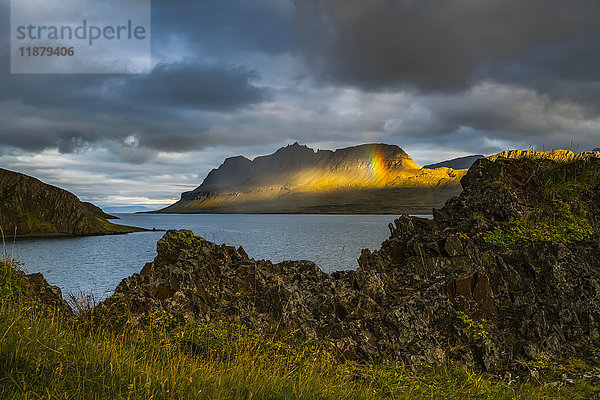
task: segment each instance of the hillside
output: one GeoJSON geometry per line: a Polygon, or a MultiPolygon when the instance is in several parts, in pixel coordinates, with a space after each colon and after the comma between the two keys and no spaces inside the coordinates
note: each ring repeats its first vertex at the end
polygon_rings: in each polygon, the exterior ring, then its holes
{"type": "Polygon", "coordinates": [[[423,168],[431,169],[444,168],[449,168],[457,170],[458,169],[469,169],[473,164],[477,160],[485,157],[482,155],[471,155],[469,156],[461,157],[436,163],[423,166],[423,168]]]}
{"type": "Polygon", "coordinates": [[[73,194],[67,191],[44,183],[35,178],[0,168],[0,224],[6,238],[19,237],[42,236],[72,236],[126,233],[144,230],[143,229],[109,223],[106,218],[111,217],[99,208],[89,203],[83,203],[73,194]]]}
{"type": "Polygon", "coordinates": [[[433,169],[422,169],[398,146],[379,144],[369,144],[335,150],[315,150],[295,143],[271,154],[250,160],[241,156],[226,159],[220,167],[211,171],[200,186],[192,191],[183,193],[179,202],[157,212],[164,213],[393,213],[430,213],[432,208],[442,206],[447,199],[460,191],[459,181],[466,171],[455,171],[447,168],[433,169]]]}

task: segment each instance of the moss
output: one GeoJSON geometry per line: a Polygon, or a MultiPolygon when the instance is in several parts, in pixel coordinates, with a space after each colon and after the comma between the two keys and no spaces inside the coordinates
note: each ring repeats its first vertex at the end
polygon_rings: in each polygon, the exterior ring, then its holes
{"type": "Polygon", "coordinates": [[[486,339],[490,335],[492,328],[491,323],[485,319],[473,320],[470,316],[465,313],[461,311],[456,311],[456,318],[462,321],[469,335],[474,339],[486,339]]]}
{"type": "Polygon", "coordinates": [[[177,319],[173,315],[168,312],[164,310],[157,310],[151,314],[147,317],[147,321],[150,331],[162,331],[170,329],[174,327],[177,323],[177,319]]]}
{"type": "Polygon", "coordinates": [[[35,215],[31,213],[25,213],[27,227],[28,227],[30,232],[49,233],[54,233],[58,231],[55,225],[48,221],[42,221],[35,215]]]}
{"type": "Polygon", "coordinates": [[[520,220],[514,218],[498,230],[484,232],[482,235],[483,240],[489,244],[500,247],[505,247],[516,243],[529,241],[534,242],[547,242],[564,245],[589,239],[598,233],[598,227],[592,224],[587,218],[575,215],[568,211],[560,211],[554,215],[552,219],[546,218],[542,218],[535,220],[522,219],[520,220]]]}

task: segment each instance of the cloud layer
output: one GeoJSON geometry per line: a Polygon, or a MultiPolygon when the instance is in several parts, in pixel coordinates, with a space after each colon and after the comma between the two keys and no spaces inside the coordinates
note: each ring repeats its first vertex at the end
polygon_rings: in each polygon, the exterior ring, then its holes
{"type": "MultiPolygon", "coordinates": [[[[600,5],[596,0],[481,0],[333,0],[181,1],[154,0],[153,5],[153,71],[148,75],[13,75],[9,74],[8,27],[0,35],[0,166],[26,172],[75,191],[86,199],[105,204],[168,202],[184,190],[195,187],[206,173],[225,157],[242,153],[249,157],[270,152],[294,140],[324,149],[375,141],[398,144],[422,164],[471,153],[489,153],[517,147],[589,149],[600,145],[600,27],[597,23],[600,5]]],[[[0,0],[0,24],[9,27],[8,0],[0,0]]]]}

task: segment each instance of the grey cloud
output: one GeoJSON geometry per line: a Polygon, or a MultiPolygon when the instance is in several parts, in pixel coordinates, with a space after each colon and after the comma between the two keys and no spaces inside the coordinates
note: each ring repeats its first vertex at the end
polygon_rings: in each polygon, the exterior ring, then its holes
{"type": "Polygon", "coordinates": [[[453,0],[372,0],[367,2],[359,0],[296,0],[300,20],[307,21],[306,29],[317,26],[324,35],[319,47],[312,37],[304,49],[311,64],[322,78],[371,90],[389,90],[395,86],[413,87],[423,90],[458,90],[466,88],[478,81],[516,74],[515,66],[531,75],[540,70],[569,80],[598,79],[598,69],[593,67],[600,60],[592,39],[600,34],[597,17],[600,13],[600,2],[593,0],[501,0],[479,1],[453,0]],[[547,61],[530,56],[554,47],[554,56],[550,50],[547,61]],[[560,45],[580,39],[580,48],[560,45]]]}
{"type": "Polygon", "coordinates": [[[109,148],[118,156],[120,161],[123,162],[133,164],[143,164],[155,158],[156,156],[156,151],[151,149],[145,148],[141,148],[137,146],[133,145],[113,143],[110,144],[109,148]]]}
{"type": "Polygon", "coordinates": [[[96,138],[91,135],[83,135],[79,133],[73,132],[66,132],[58,136],[57,144],[59,152],[65,154],[82,152],[90,148],[92,142],[96,141],[96,138]]]}
{"type": "Polygon", "coordinates": [[[219,141],[208,134],[207,121],[217,121],[227,113],[265,101],[269,98],[268,89],[255,86],[251,81],[257,77],[257,72],[241,66],[221,65],[206,65],[188,60],[180,63],[160,64],[149,75],[119,76],[81,75],[11,75],[6,71],[0,75],[0,116],[5,122],[0,129],[2,144],[35,151],[56,147],[62,152],[83,151],[91,145],[102,145],[102,140],[117,143],[108,147],[119,154],[122,159],[134,162],[142,162],[151,159],[152,151],[130,157],[127,149],[116,150],[133,131],[138,134],[141,146],[146,146],[156,150],[188,150],[199,149],[219,141]],[[172,135],[181,140],[168,139],[172,135]]]}
{"type": "Polygon", "coordinates": [[[294,46],[295,40],[293,28],[294,10],[292,1],[268,0],[241,1],[237,0],[179,0],[176,6],[169,0],[154,0],[152,4],[153,10],[153,34],[157,52],[168,53],[168,49],[161,47],[172,34],[183,40],[187,40],[189,44],[209,57],[221,57],[241,52],[254,52],[275,54],[288,52],[294,46]]]}
{"type": "Polygon", "coordinates": [[[413,143],[434,143],[438,147],[453,146],[457,149],[470,148],[474,152],[490,153],[506,149],[507,147],[518,148],[534,147],[538,149],[562,148],[578,150],[595,148],[600,141],[600,116],[585,117],[585,107],[577,103],[554,99],[550,96],[533,90],[514,86],[487,83],[479,85],[458,94],[442,96],[436,95],[421,96],[414,100],[429,114],[412,122],[408,130],[406,125],[400,125],[394,133],[398,137],[413,143]]]}
{"type": "MultiPolygon", "coordinates": [[[[183,62],[157,65],[150,74],[118,76],[89,75],[10,75],[8,70],[0,71],[0,83],[3,89],[0,93],[0,101],[19,101],[26,105],[42,107],[46,109],[59,108],[79,111],[93,109],[95,113],[107,112],[122,114],[137,111],[153,113],[158,109],[173,107],[195,108],[201,110],[213,110],[228,111],[262,101],[267,97],[266,90],[256,86],[251,82],[258,77],[257,72],[241,66],[221,65],[205,65],[193,60],[188,60],[183,62]]],[[[0,58],[8,63],[8,54],[0,54],[0,58]]]]}
{"type": "Polygon", "coordinates": [[[199,134],[195,135],[186,136],[179,134],[146,136],[142,138],[140,145],[150,148],[176,152],[183,151],[188,151],[191,149],[203,148],[219,144],[219,139],[215,140],[211,135],[206,132],[200,132],[199,134]]]}
{"type": "Polygon", "coordinates": [[[190,60],[184,62],[172,64],[160,64],[153,69],[151,74],[135,76],[126,80],[117,88],[118,98],[147,107],[151,106],[166,107],[193,108],[205,110],[226,110],[231,111],[244,106],[266,100],[266,91],[253,85],[252,81],[258,78],[257,72],[240,66],[206,66],[190,60]]]}

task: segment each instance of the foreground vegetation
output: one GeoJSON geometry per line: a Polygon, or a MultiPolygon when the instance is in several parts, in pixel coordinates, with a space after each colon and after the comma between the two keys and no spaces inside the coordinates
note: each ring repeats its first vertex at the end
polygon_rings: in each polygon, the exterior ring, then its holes
{"type": "MultiPolygon", "coordinates": [[[[564,245],[591,239],[600,235],[600,223],[597,219],[598,189],[600,185],[600,172],[597,159],[592,158],[569,162],[564,162],[544,159],[519,163],[519,172],[527,171],[523,176],[512,177],[506,176],[494,183],[498,192],[506,191],[513,192],[522,203],[530,205],[530,211],[522,213],[521,218],[511,218],[508,222],[501,223],[493,230],[477,234],[486,242],[497,247],[507,247],[516,243],[531,242],[545,242],[564,245]],[[561,168],[556,168],[559,163],[561,168]]],[[[474,218],[483,218],[481,214],[474,218]]]]}
{"type": "Polygon", "coordinates": [[[36,300],[12,261],[0,262],[0,399],[294,399],[389,399],[433,398],[438,399],[553,399],[557,398],[572,399],[585,398],[598,389],[587,383],[564,384],[559,381],[549,385],[545,377],[520,379],[511,385],[497,377],[470,371],[457,366],[446,365],[416,370],[392,365],[361,365],[336,359],[325,343],[319,345],[302,343],[292,339],[259,336],[239,326],[195,325],[178,326],[167,313],[157,312],[136,327],[116,327],[101,321],[93,310],[81,313],[77,319],[61,316],[56,311],[36,300]]]}

